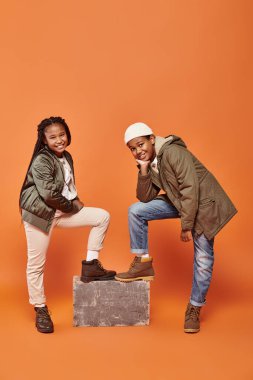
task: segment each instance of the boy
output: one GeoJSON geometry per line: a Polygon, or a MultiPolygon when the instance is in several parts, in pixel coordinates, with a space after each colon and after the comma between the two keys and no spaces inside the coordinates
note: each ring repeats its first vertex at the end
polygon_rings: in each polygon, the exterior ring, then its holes
{"type": "Polygon", "coordinates": [[[125,142],[138,164],[139,170],[137,188],[137,198],[141,201],[132,205],[129,209],[129,225],[131,245],[131,252],[136,254],[128,272],[120,273],[114,278],[119,281],[150,280],[154,279],[154,271],[151,258],[148,252],[148,221],[160,219],[181,218],[181,240],[186,243],[193,239],[194,249],[194,266],[193,281],[190,301],[187,306],[185,315],[184,332],[189,333],[197,333],[200,329],[199,313],[201,308],[205,303],[212,275],[214,256],[213,248],[215,236],[220,230],[233,216],[237,211],[225,192],[214,177],[187,148],[185,144],[179,137],[172,135],[165,138],[155,137],[152,130],[145,123],[135,123],[127,128],[125,135],[125,142]],[[162,189],[166,194],[157,195],[162,189]]]}

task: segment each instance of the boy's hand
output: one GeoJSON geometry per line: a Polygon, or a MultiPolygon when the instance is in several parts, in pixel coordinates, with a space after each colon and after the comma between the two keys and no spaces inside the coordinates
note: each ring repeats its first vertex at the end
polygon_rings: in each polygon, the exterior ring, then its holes
{"type": "Polygon", "coordinates": [[[181,237],[180,235],[181,241],[186,242],[188,242],[192,240],[191,230],[182,230],[181,233],[181,237]]]}
{"type": "Polygon", "coordinates": [[[148,168],[150,164],[150,161],[144,161],[136,159],[136,161],[138,164],[139,166],[140,164],[140,169],[141,175],[147,175],[148,173],[148,168]]]}

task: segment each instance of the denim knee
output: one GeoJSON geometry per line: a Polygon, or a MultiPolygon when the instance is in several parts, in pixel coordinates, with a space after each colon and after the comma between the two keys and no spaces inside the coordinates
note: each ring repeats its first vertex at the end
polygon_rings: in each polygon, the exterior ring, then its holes
{"type": "Polygon", "coordinates": [[[144,207],[142,207],[146,205],[145,204],[141,202],[138,202],[133,204],[129,207],[128,212],[129,217],[134,216],[140,215],[140,214],[144,207]]]}

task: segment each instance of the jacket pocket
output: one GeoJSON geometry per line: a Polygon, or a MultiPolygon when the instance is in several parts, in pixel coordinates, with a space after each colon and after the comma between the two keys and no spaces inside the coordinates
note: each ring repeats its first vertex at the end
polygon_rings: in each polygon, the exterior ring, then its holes
{"type": "Polygon", "coordinates": [[[199,203],[199,208],[203,208],[213,205],[213,204],[215,201],[214,199],[210,198],[203,198],[205,199],[201,199],[199,203]]]}
{"type": "Polygon", "coordinates": [[[213,234],[216,230],[219,223],[219,214],[218,207],[214,199],[209,198],[205,198],[200,201],[197,215],[196,220],[196,225],[197,225],[201,226],[203,230],[207,237],[213,234]]]}
{"type": "Polygon", "coordinates": [[[38,207],[37,207],[40,201],[40,197],[38,196],[39,197],[35,198],[30,207],[31,212],[35,214],[37,214],[38,210],[38,207]]]}

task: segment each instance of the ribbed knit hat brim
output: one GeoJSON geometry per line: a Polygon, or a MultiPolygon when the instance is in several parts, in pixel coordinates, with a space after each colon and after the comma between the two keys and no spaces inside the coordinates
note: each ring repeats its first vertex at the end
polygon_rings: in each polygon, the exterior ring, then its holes
{"type": "Polygon", "coordinates": [[[146,136],[153,134],[153,132],[151,128],[147,125],[146,124],[141,122],[138,122],[131,125],[126,129],[124,137],[125,144],[126,144],[131,140],[137,137],[146,136]]]}

